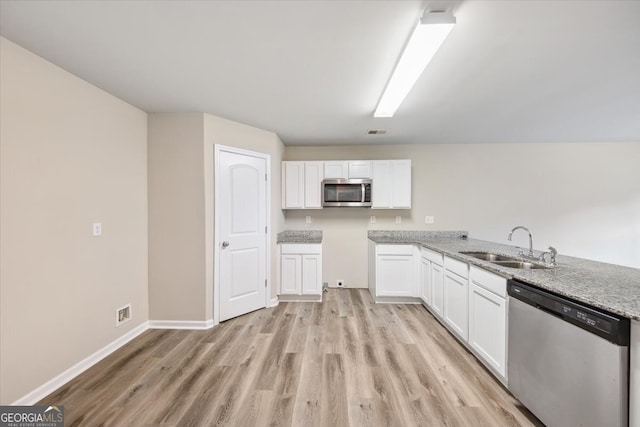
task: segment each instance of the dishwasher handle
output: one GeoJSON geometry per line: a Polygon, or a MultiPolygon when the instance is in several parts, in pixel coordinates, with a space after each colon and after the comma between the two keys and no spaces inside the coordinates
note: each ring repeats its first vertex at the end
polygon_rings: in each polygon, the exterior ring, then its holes
{"type": "Polygon", "coordinates": [[[538,304],[534,306],[536,307],[536,308],[546,313],[559,319],[565,320],[563,319],[565,318],[554,310],[552,310],[541,305],[538,304]]]}

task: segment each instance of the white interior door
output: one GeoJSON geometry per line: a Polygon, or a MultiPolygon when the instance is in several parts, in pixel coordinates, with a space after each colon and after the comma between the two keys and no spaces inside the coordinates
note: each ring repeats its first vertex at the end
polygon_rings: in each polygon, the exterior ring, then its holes
{"type": "Polygon", "coordinates": [[[218,229],[219,259],[219,302],[220,322],[266,306],[267,227],[267,162],[265,158],[220,150],[218,154],[218,188],[217,208],[219,225],[218,229]]]}

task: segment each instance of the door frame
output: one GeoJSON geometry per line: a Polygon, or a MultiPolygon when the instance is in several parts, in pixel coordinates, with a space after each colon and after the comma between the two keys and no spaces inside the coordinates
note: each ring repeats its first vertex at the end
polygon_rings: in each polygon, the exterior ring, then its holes
{"type": "Polygon", "coordinates": [[[214,243],[214,259],[213,266],[214,270],[213,281],[213,324],[217,325],[220,321],[220,252],[220,233],[219,190],[220,176],[221,170],[219,166],[220,152],[226,152],[253,157],[265,160],[266,172],[265,190],[266,202],[266,220],[267,232],[265,235],[266,275],[267,285],[265,289],[265,297],[264,308],[269,307],[271,292],[271,154],[262,153],[218,144],[214,144],[214,243]]]}

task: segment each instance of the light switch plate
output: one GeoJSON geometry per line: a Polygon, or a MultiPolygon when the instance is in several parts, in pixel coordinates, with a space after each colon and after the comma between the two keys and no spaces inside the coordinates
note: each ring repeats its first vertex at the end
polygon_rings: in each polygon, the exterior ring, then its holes
{"type": "Polygon", "coordinates": [[[376,216],[371,216],[370,218],[370,222],[371,224],[375,224],[376,222],[376,216]]]}
{"type": "Polygon", "coordinates": [[[101,236],[102,234],[102,224],[100,223],[93,223],[92,226],[92,232],[93,236],[101,236]]]}
{"type": "Polygon", "coordinates": [[[309,224],[312,222],[311,217],[312,216],[306,216],[305,219],[306,223],[309,224]]]}
{"type": "Polygon", "coordinates": [[[402,217],[400,216],[396,216],[395,218],[395,222],[396,224],[400,224],[402,221],[402,217]]]}

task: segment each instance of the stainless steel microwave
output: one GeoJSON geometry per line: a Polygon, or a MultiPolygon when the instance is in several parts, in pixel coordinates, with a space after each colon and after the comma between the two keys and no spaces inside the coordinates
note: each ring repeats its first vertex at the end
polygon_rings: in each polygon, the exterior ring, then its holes
{"type": "Polygon", "coordinates": [[[325,179],[322,183],[322,207],[371,207],[371,189],[372,183],[371,179],[325,179]]]}

